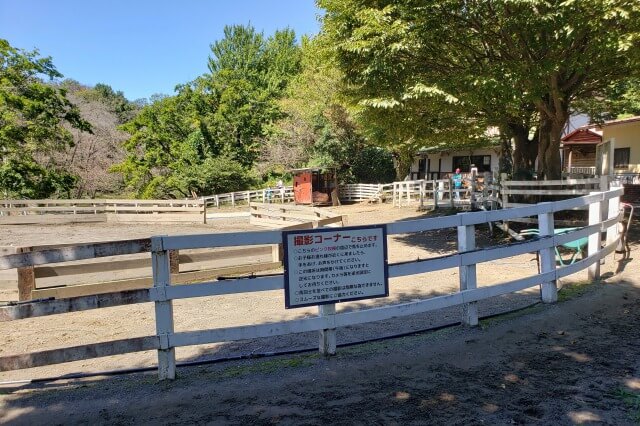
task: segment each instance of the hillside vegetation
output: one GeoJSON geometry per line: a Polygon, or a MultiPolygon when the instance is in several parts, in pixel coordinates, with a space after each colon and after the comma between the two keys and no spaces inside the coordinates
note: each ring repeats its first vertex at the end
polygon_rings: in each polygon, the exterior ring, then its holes
{"type": "Polygon", "coordinates": [[[223,39],[212,42],[207,67],[196,80],[178,83],[174,92],[132,102],[105,83],[90,88],[72,80],[63,80],[50,58],[41,58],[37,51],[24,51],[0,39],[0,189],[4,196],[21,198],[121,196],[151,198],[180,198],[273,185],[276,180],[289,178],[288,169],[306,166],[335,167],[342,182],[386,182],[405,177],[418,149],[432,146],[445,151],[468,150],[500,141],[503,149],[502,171],[551,179],[560,177],[559,139],[571,112],[587,112],[595,122],[625,114],[640,114],[640,3],[630,0],[542,1],[489,0],[474,3],[463,0],[430,1],[420,7],[396,0],[381,1],[321,0],[322,28],[318,36],[298,40],[292,30],[284,29],[267,36],[249,25],[226,26],[223,39]]]}

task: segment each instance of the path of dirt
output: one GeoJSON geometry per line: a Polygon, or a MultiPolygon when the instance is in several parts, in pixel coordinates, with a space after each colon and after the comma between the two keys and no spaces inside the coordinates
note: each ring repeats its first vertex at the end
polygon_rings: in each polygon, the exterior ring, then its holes
{"type": "MultiPolygon", "coordinates": [[[[0,355],[10,355],[155,334],[154,305],[147,303],[0,323],[0,336],[5,336],[0,355]]],[[[317,307],[284,310],[284,296],[282,290],[174,301],[175,331],[197,330],[272,322],[317,315],[317,307]]],[[[25,245],[58,242],[135,238],[161,234],[182,234],[255,229],[242,220],[218,220],[213,225],[84,225],[35,227],[23,226],[1,228],[0,245],[11,240],[25,245]]],[[[339,311],[410,301],[455,292],[459,287],[458,269],[453,269],[395,279],[390,282],[390,297],[340,304],[339,311]]],[[[275,338],[177,348],[177,359],[184,362],[219,357],[313,347],[317,345],[317,333],[303,333],[275,338]]],[[[0,373],[0,381],[38,378],[77,373],[156,365],[157,359],[155,350],[118,356],[93,359],[30,369],[0,373]]],[[[412,331],[459,321],[460,307],[340,329],[338,333],[339,342],[357,341],[377,336],[412,331]]],[[[431,257],[453,252],[456,245],[456,230],[452,229],[433,232],[389,237],[389,255],[391,262],[431,257]]],[[[484,264],[477,267],[480,286],[536,274],[535,257],[529,254],[484,264]]],[[[397,209],[387,205],[361,205],[342,206],[338,211],[348,215],[348,222],[353,225],[409,219],[424,216],[412,208],[397,209]]],[[[481,315],[505,311],[532,303],[538,296],[537,288],[516,294],[494,299],[480,304],[481,315]]],[[[487,228],[478,230],[478,244],[491,245],[501,242],[491,240],[487,228]]],[[[16,290],[5,290],[6,301],[17,297],[16,290]]]]}
{"type": "Polygon", "coordinates": [[[156,383],[154,373],[40,385],[5,387],[0,398],[1,422],[20,424],[320,424],[328,423],[341,424],[568,424],[599,423],[620,425],[633,424],[639,420],[638,402],[640,395],[640,326],[640,282],[628,279],[590,287],[585,293],[567,302],[537,307],[519,315],[484,322],[480,328],[466,329],[461,327],[342,349],[335,358],[327,359],[311,354],[179,369],[179,379],[171,383],[156,383]]]}
{"type": "MultiPolygon", "coordinates": [[[[29,385],[0,386],[0,422],[27,424],[86,423],[137,423],[202,424],[206,423],[313,424],[332,422],[339,424],[566,424],[592,422],[629,425],[640,420],[640,364],[638,339],[640,335],[640,265],[634,260],[621,265],[609,263],[602,269],[607,279],[600,284],[562,291],[571,300],[552,305],[538,305],[517,315],[484,321],[481,328],[469,329],[459,327],[340,349],[337,356],[326,360],[313,352],[302,355],[179,368],[179,379],[172,383],[156,383],[155,373],[29,385]],[[623,267],[620,274],[611,276],[615,266],[623,267]]],[[[45,318],[46,324],[21,322],[21,332],[12,327],[0,330],[0,335],[10,336],[0,353],[26,352],[59,345],[61,333],[65,342],[94,342],[106,328],[113,330],[110,339],[149,332],[147,323],[153,326],[153,306],[142,305],[90,311],[93,318],[69,315],[45,318]]],[[[280,293],[259,299],[198,299],[200,305],[176,304],[177,329],[204,328],[244,322],[254,323],[314,313],[283,311],[280,293]],[[237,313],[239,305],[248,310],[237,313]]],[[[454,309],[425,316],[415,316],[340,330],[339,342],[422,328],[459,320],[459,311],[454,309]]],[[[317,334],[301,335],[216,346],[209,345],[181,355],[185,360],[317,345],[317,334]]],[[[135,354],[7,373],[0,380],[153,364],[154,354],[135,354]]],[[[457,275],[446,272],[392,284],[392,303],[455,290],[457,275]]],[[[429,238],[397,236],[393,242],[398,258],[445,253],[456,238],[445,234],[429,238]]],[[[531,256],[520,256],[502,264],[485,265],[479,272],[483,285],[532,273],[531,256]]],[[[537,298],[534,291],[503,298],[481,305],[481,315],[526,305],[537,298]]],[[[359,309],[362,304],[347,304],[343,309],[359,309]]],[[[640,251],[634,244],[633,256],[639,257],[640,251]]],[[[385,216],[373,210],[374,218],[385,216]]]]}

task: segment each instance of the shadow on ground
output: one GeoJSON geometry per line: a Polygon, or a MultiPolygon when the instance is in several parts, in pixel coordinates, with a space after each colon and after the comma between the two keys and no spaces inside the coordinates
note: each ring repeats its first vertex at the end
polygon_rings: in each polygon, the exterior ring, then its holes
{"type": "Polygon", "coordinates": [[[576,424],[594,422],[613,424],[633,424],[640,419],[637,402],[640,397],[640,349],[637,344],[640,334],[640,293],[637,283],[621,283],[589,286],[577,297],[555,305],[540,305],[535,309],[488,320],[475,329],[459,327],[343,349],[334,358],[326,359],[313,354],[245,361],[180,369],[180,378],[172,383],[155,383],[154,374],[138,375],[59,384],[55,392],[36,385],[0,396],[3,406],[1,421],[21,424],[82,423],[259,423],[319,423],[330,417],[334,423],[449,424],[576,424]]]}

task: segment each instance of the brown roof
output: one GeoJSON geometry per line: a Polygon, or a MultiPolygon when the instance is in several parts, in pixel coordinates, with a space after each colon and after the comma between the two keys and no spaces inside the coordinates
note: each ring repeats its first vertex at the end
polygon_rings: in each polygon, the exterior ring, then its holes
{"type": "Polygon", "coordinates": [[[602,142],[602,130],[592,125],[583,126],[573,131],[562,138],[563,145],[584,144],[596,144],[602,142]]]}

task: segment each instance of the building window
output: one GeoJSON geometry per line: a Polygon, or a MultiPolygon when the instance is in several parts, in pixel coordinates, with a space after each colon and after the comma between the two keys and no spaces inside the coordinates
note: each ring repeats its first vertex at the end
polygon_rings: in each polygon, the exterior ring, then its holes
{"type": "Polygon", "coordinates": [[[619,148],[614,150],[614,168],[627,168],[629,164],[630,156],[630,148],[619,148]]]}
{"type": "Polygon", "coordinates": [[[470,172],[472,165],[476,167],[479,173],[491,171],[491,155],[478,155],[476,156],[454,156],[452,159],[453,171],[458,168],[464,173],[470,172]]]}

